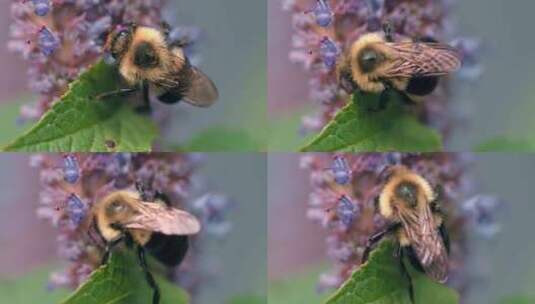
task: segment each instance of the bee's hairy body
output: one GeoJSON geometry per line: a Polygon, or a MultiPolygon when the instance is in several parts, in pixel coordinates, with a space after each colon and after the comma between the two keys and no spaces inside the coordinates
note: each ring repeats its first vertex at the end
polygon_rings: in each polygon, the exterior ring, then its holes
{"type": "Polygon", "coordinates": [[[340,86],[350,93],[356,90],[372,93],[382,93],[391,88],[403,93],[410,102],[418,102],[422,100],[422,96],[428,95],[434,91],[438,84],[438,76],[446,74],[459,68],[460,64],[459,56],[456,51],[447,45],[441,44],[430,38],[423,39],[417,43],[407,39],[395,43],[390,36],[382,33],[369,33],[362,36],[350,45],[349,50],[343,54],[337,65],[337,76],[340,82],[340,86]]]}
{"type": "Polygon", "coordinates": [[[372,247],[380,241],[384,236],[392,236],[399,246],[398,254],[402,271],[409,281],[409,294],[414,304],[414,293],[410,276],[403,262],[403,257],[406,256],[415,268],[424,273],[437,282],[446,282],[448,274],[448,262],[449,240],[443,221],[443,215],[439,205],[440,197],[438,193],[425,178],[402,165],[388,168],[384,185],[376,201],[377,210],[387,221],[387,227],[370,237],[367,245],[363,254],[363,262],[365,262],[372,247]]]}
{"type": "MultiPolygon", "coordinates": [[[[95,212],[95,220],[97,224],[98,231],[105,240],[109,242],[117,241],[119,239],[123,236],[124,231],[120,229],[121,225],[127,221],[132,217],[136,215],[135,204],[140,198],[137,193],[129,191],[117,191],[108,196],[102,201],[99,203],[95,212]]],[[[135,243],[145,246],[150,239],[152,232],[138,229],[128,229],[128,231],[135,243]]]]}
{"type": "MultiPolygon", "coordinates": [[[[162,103],[172,104],[183,100],[195,106],[204,107],[212,105],[218,97],[217,89],[211,80],[203,73],[191,64],[184,51],[185,42],[169,40],[168,33],[154,28],[142,26],[131,25],[113,32],[109,36],[105,48],[115,61],[119,73],[130,88],[116,91],[122,94],[136,91],[135,86],[143,89],[145,109],[149,108],[148,93],[151,89],[162,103]]],[[[107,96],[114,95],[113,91],[101,95],[107,96]]]]}
{"type": "MultiPolygon", "coordinates": [[[[127,230],[121,226],[139,213],[136,209],[141,200],[140,193],[125,190],[112,193],[103,200],[96,206],[95,215],[95,219],[99,234],[108,242],[114,242],[121,239],[126,232],[133,242],[148,249],[159,261],[169,266],[174,266],[179,265],[186,253],[188,248],[188,237],[184,235],[167,235],[160,233],[142,229],[128,228],[127,230]]],[[[167,204],[162,201],[157,201],[153,204],[167,204]]]]}
{"type": "Polygon", "coordinates": [[[153,290],[152,304],[160,304],[160,293],[159,288],[148,268],[145,256],[145,250],[149,251],[154,257],[167,266],[177,266],[184,258],[188,248],[188,236],[199,232],[200,224],[194,216],[186,212],[172,207],[167,196],[159,191],[155,191],[154,199],[149,201],[142,185],[137,182],[136,186],[138,191],[121,190],[110,193],[102,199],[95,203],[92,208],[92,222],[103,239],[106,243],[106,249],[102,258],[102,263],[106,264],[113,248],[123,241],[130,247],[135,244],[139,262],[148,284],[153,290]]]}

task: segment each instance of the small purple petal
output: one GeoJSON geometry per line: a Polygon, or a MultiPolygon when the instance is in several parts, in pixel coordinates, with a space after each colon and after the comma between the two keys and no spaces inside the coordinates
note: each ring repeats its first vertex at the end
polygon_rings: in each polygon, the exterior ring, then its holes
{"type": "Polygon", "coordinates": [[[326,27],[330,25],[333,19],[333,13],[328,3],[324,0],[317,0],[317,2],[316,6],[313,11],[316,19],[317,24],[322,27],[326,27]]]}
{"type": "Polygon", "coordinates": [[[79,199],[77,195],[73,194],[69,196],[67,203],[67,212],[72,223],[76,226],[78,226],[86,216],[86,209],[84,203],[79,199]]]}
{"type": "Polygon", "coordinates": [[[338,204],[336,211],[336,213],[339,219],[345,226],[350,226],[359,211],[358,206],[351,201],[347,196],[344,195],[339,199],[338,204]]]}
{"type": "Polygon", "coordinates": [[[335,156],[334,158],[333,165],[331,169],[333,173],[336,184],[337,183],[341,185],[344,185],[348,183],[350,179],[351,173],[351,171],[347,163],[347,162],[343,156],[335,156]]]}
{"type": "Polygon", "coordinates": [[[497,211],[502,205],[501,201],[495,197],[487,195],[476,195],[463,203],[461,208],[464,214],[468,216],[475,230],[478,234],[486,239],[489,239],[495,236],[501,229],[500,225],[497,221],[497,211]]]}
{"type": "Polygon", "coordinates": [[[78,180],[80,175],[80,171],[77,159],[74,155],[66,155],[64,158],[64,163],[63,170],[64,180],[69,183],[71,184],[75,184],[78,180]]]}
{"type": "Polygon", "coordinates": [[[34,9],[35,14],[39,16],[43,16],[47,15],[50,10],[50,1],[48,0],[32,0],[35,10],[34,9]]]}
{"type": "Polygon", "coordinates": [[[47,27],[43,26],[41,30],[39,32],[38,39],[38,43],[40,47],[41,51],[45,56],[49,56],[53,54],[55,50],[59,47],[59,41],[52,33],[47,27]]]}
{"type": "Polygon", "coordinates": [[[320,52],[324,63],[327,68],[330,69],[334,68],[336,64],[336,60],[338,56],[339,52],[338,48],[334,42],[330,39],[328,37],[324,37],[321,41],[320,46],[320,52]]]}

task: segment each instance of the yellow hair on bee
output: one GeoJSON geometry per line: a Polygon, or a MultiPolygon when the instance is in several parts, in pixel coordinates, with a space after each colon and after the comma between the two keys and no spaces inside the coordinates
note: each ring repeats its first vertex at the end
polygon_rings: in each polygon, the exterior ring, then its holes
{"type": "Polygon", "coordinates": [[[407,235],[406,231],[403,229],[397,229],[396,231],[397,235],[397,239],[402,247],[410,246],[411,244],[411,242],[407,235]]]}
{"type": "MultiPolygon", "coordinates": [[[[402,183],[410,183],[414,185],[419,189],[418,194],[423,195],[422,199],[418,199],[419,204],[428,204],[435,198],[435,194],[429,182],[419,175],[411,171],[406,166],[395,166],[389,169],[391,173],[379,197],[379,212],[387,219],[394,219],[394,212],[392,207],[392,203],[396,198],[396,188],[402,183]]],[[[426,206],[418,206],[418,208],[422,208],[426,206]]]]}
{"type": "Polygon", "coordinates": [[[360,52],[366,48],[372,48],[377,49],[379,53],[385,54],[389,51],[382,45],[385,41],[382,35],[378,33],[369,33],[362,36],[352,44],[349,54],[350,54],[350,62],[353,79],[361,90],[368,92],[373,92],[377,93],[382,92],[385,88],[384,84],[379,81],[377,73],[372,72],[364,73],[356,60],[359,56],[360,52]]]}
{"type": "Polygon", "coordinates": [[[171,52],[166,41],[164,34],[160,31],[156,29],[148,27],[137,27],[133,35],[132,42],[128,50],[121,61],[119,71],[129,85],[134,85],[142,80],[146,80],[154,82],[166,77],[170,72],[180,70],[184,62],[184,56],[182,52],[180,57],[176,57],[177,51],[171,52]],[[134,64],[135,54],[137,47],[142,44],[150,44],[154,50],[159,61],[159,65],[151,68],[142,68],[134,64]]]}

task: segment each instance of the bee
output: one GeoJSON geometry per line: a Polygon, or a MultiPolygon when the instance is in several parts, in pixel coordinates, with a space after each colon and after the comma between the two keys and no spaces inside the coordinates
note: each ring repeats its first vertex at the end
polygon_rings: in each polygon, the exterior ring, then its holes
{"type": "Polygon", "coordinates": [[[379,212],[389,223],[386,228],[370,237],[363,254],[363,264],[367,259],[370,251],[384,236],[393,236],[397,241],[398,249],[396,254],[399,258],[402,273],[407,279],[409,283],[409,293],[410,299],[414,304],[414,292],[411,278],[402,259],[406,256],[415,269],[425,274],[435,281],[442,283],[447,282],[448,274],[449,238],[444,225],[444,214],[440,208],[441,194],[440,187],[433,188],[426,179],[401,164],[387,169],[386,181],[379,195],[376,199],[376,206],[379,212]]]}
{"type": "Polygon", "coordinates": [[[147,195],[143,191],[143,187],[137,184],[138,191],[121,190],[110,193],[93,206],[93,225],[106,244],[105,252],[102,258],[102,265],[107,263],[112,251],[118,244],[125,242],[128,247],[136,246],[138,260],[147,281],[153,292],[152,304],[158,304],[160,300],[160,291],[152,275],[148,269],[145,256],[146,250],[162,263],[168,266],[178,266],[186,255],[188,248],[188,236],[198,233],[201,228],[199,221],[191,213],[171,207],[169,199],[165,194],[158,192],[154,195],[154,201],[147,201],[147,195]]]}
{"type": "Polygon", "coordinates": [[[444,76],[461,68],[461,55],[456,49],[446,44],[440,43],[431,38],[424,38],[417,41],[408,40],[395,42],[393,37],[391,25],[387,23],[383,27],[383,32],[376,32],[363,35],[351,45],[347,51],[343,54],[337,65],[337,75],[340,87],[350,93],[361,91],[369,93],[380,93],[379,106],[378,110],[384,109],[388,98],[387,94],[389,90],[394,90],[400,93],[406,103],[419,103],[423,96],[432,93],[438,84],[439,76],[444,76]]]}
{"type": "Polygon", "coordinates": [[[161,30],[154,28],[132,24],[124,27],[120,27],[108,34],[104,48],[105,52],[115,64],[119,73],[129,87],[98,95],[97,99],[101,99],[113,96],[130,94],[142,90],[144,104],[137,109],[140,112],[150,112],[149,91],[154,92],[158,100],[166,104],[173,104],[183,100],[192,105],[200,107],[207,107],[213,104],[218,98],[218,91],[211,79],[196,67],[191,64],[184,51],[189,41],[170,41],[170,26],[164,23],[161,30]]]}

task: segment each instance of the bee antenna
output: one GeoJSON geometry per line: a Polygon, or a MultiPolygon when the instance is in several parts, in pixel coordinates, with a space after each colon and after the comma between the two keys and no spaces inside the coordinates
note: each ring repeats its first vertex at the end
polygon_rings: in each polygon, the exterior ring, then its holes
{"type": "Polygon", "coordinates": [[[162,21],[160,24],[160,26],[165,36],[168,37],[172,29],[171,25],[166,21],[162,21]]]}
{"type": "Polygon", "coordinates": [[[385,35],[385,40],[386,38],[387,42],[393,42],[394,40],[393,34],[394,30],[392,23],[390,21],[386,21],[385,23],[384,21],[382,28],[385,35]]]}

